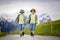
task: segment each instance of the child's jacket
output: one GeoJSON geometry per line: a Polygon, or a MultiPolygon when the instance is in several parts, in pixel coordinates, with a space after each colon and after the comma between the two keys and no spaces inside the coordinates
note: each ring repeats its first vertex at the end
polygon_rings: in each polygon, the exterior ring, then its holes
{"type": "Polygon", "coordinates": [[[29,17],[29,23],[31,23],[36,24],[37,22],[37,15],[33,14],[35,15],[30,14],[29,17]]]}
{"type": "Polygon", "coordinates": [[[25,16],[20,14],[19,14],[16,19],[16,22],[20,24],[24,24],[25,22],[25,16]]]}

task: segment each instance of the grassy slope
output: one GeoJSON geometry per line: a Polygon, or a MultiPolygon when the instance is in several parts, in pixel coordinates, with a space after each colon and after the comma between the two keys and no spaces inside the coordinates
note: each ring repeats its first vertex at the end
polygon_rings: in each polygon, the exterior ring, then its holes
{"type": "MultiPolygon", "coordinates": [[[[51,22],[50,22],[42,24],[40,24],[36,27],[35,34],[40,35],[49,35],[56,36],[60,36],[60,20],[57,21],[51,22]],[[51,23],[52,25],[52,32],[51,29],[51,23]]],[[[27,28],[25,28],[25,33],[28,34],[29,34],[29,29],[27,28]]]]}
{"type": "Polygon", "coordinates": [[[0,37],[7,35],[6,34],[2,32],[2,34],[0,31],[0,37]]]}
{"type": "Polygon", "coordinates": [[[43,24],[38,25],[35,32],[36,34],[41,35],[41,34],[44,35],[51,35],[60,36],[60,20],[56,21],[43,24]],[[51,23],[52,25],[52,32],[51,29],[51,23]]]}
{"type": "MultiPolygon", "coordinates": [[[[56,20],[58,21],[54,21],[43,24],[39,24],[36,28],[35,33],[37,35],[42,35],[51,36],[49,35],[54,36],[60,36],[60,20],[56,20]],[[52,33],[51,30],[51,22],[52,24],[52,33]]],[[[30,34],[30,31],[28,27],[27,27],[24,29],[25,33],[26,34],[30,34]]],[[[19,30],[17,30],[13,32],[10,32],[10,34],[19,34],[19,30]]],[[[5,35],[7,33],[0,33],[0,37],[5,35]]]]}

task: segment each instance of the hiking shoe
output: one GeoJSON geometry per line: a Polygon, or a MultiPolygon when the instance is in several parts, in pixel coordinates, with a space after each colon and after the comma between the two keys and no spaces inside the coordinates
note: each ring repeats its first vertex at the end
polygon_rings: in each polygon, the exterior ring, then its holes
{"type": "Polygon", "coordinates": [[[31,31],[31,36],[35,36],[34,35],[31,31]]]}
{"type": "Polygon", "coordinates": [[[24,32],[22,32],[23,37],[24,36],[24,32]]]}
{"type": "Polygon", "coordinates": [[[23,36],[21,33],[20,36],[23,36]]]}
{"type": "Polygon", "coordinates": [[[23,31],[21,35],[20,33],[20,36],[24,36],[24,32],[23,31]]]}

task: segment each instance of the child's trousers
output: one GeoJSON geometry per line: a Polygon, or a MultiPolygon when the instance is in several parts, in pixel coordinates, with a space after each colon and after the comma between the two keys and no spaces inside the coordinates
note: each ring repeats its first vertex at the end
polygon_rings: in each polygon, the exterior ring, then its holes
{"type": "Polygon", "coordinates": [[[25,24],[19,24],[20,31],[23,30],[24,30],[25,26],[25,24]]]}
{"type": "Polygon", "coordinates": [[[32,31],[36,29],[36,24],[30,24],[30,30],[32,31]]]}

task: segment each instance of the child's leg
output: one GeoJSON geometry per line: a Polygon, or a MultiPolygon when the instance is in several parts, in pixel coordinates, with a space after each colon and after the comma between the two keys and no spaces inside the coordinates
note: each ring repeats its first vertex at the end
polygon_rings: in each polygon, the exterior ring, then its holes
{"type": "Polygon", "coordinates": [[[33,35],[36,28],[36,24],[33,24],[32,31],[33,35]]]}
{"type": "Polygon", "coordinates": [[[20,30],[20,34],[21,36],[24,35],[24,24],[21,24],[20,30]]]}
{"type": "Polygon", "coordinates": [[[35,28],[36,28],[36,24],[30,24],[31,36],[35,35],[34,34],[35,28]]]}
{"type": "Polygon", "coordinates": [[[22,33],[24,36],[24,30],[25,26],[26,25],[22,24],[22,33]]]}
{"type": "Polygon", "coordinates": [[[33,25],[33,24],[30,24],[30,30],[32,33],[33,25]]]}
{"type": "Polygon", "coordinates": [[[20,26],[20,34],[22,34],[22,24],[18,25],[20,26]]]}

